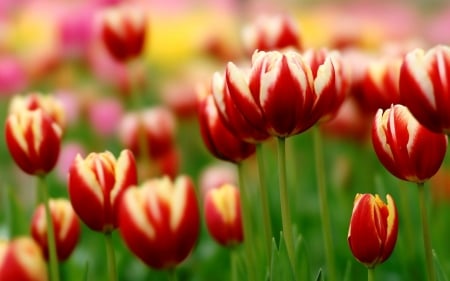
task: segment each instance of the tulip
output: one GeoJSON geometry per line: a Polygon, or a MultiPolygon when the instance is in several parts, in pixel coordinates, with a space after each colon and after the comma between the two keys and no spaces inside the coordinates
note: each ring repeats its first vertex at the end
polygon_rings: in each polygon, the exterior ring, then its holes
{"type": "Polygon", "coordinates": [[[122,7],[114,7],[107,9],[100,21],[100,32],[101,38],[105,46],[113,58],[121,62],[125,62],[140,55],[143,49],[146,37],[146,16],[143,11],[137,8],[121,6],[122,7]]]}
{"type": "Polygon", "coordinates": [[[28,237],[19,237],[9,242],[4,241],[0,242],[0,280],[7,281],[21,280],[22,281],[48,281],[47,266],[41,250],[38,244],[32,239],[28,237]]]}
{"type": "Polygon", "coordinates": [[[245,159],[252,155],[255,151],[255,145],[245,142],[240,139],[227,129],[219,115],[218,110],[214,102],[213,96],[207,90],[199,94],[199,104],[198,115],[200,126],[201,134],[204,142],[211,154],[220,159],[236,163],[245,159]]]}
{"type": "Polygon", "coordinates": [[[287,137],[301,132],[312,126],[314,123],[307,120],[311,115],[314,100],[312,71],[303,59],[300,54],[293,52],[288,52],[284,54],[279,52],[255,52],[252,58],[252,71],[250,75],[249,84],[250,89],[256,103],[245,112],[253,113],[254,107],[259,105],[263,114],[265,123],[266,131],[273,136],[283,137],[287,137]]]}
{"type": "Polygon", "coordinates": [[[56,164],[60,151],[62,130],[60,126],[56,123],[41,109],[23,110],[9,115],[6,122],[5,131],[6,142],[10,153],[17,165],[26,173],[32,175],[44,175],[51,171],[56,164]]]}
{"type": "Polygon", "coordinates": [[[401,59],[397,58],[387,58],[383,60],[375,60],[369,63],[367,70],[363,79],[363,103],[370,112],[375,112],[380,108],[385,109],[389,108],[391,104],[396,104],[400,102],[399,83],[398,85],[401,63],[401,59]]]}
{"type": "Polygon", "coordinates": [[[93,230],[108,233],[118,227],[118,211],[119,205],[123,192],[132,185],[136,185],[137,181],[137,170],[135,160],[133,154],[128,150],[123,150],[117,160],[112,153],[108,151],[101,153],[91,153],[84,159],[79,155],[77,155],[70,169],[69,174],[68,185],[70,200],[75,211],[79,217],[87,226],[93,230]]]}
{"type": "Polygon", "coordinates": [[[302,42],[299,29],[294,19],[286,15],[275,15],[271,16],[265,15],[259,17],[253,22],[244,27],[242,34],[242,36],[244,47],[248,54],[252,54],[256,50],[267,51],[284,49],[290,47],[299,50],[302,48],[302,42]]]}
{"type": "Polygon", "coordinates": [[[447,136],[443,134],[435,133],[427,129],[419,123],[405,106],[401,105],[394,105],[385,111],[379,109],[374,119],[372,127],[372,141],[374,149],[379,159],[386,169],[395,176],[403,180],[419,183],[423,183],[437,172],[442,163],[446,152],[447,144],[447,136]]]}
{"type": "Polygon", "coordinates": [[[351,250],[355,258],[361,263],[369,268],[373,268],[377,265],[382,263],[389,258],[395,246],[398,232],[398,219],[396,206],[394,201],[390,195],[386,195],[387,205],[382,201],[378,195],[366,194],[357,194],[355,198],[348,234],[348,242],[351,250]]]}
{"type": "Polygon", "coordinates": [[[229,184],[224,184],[218,187],[208,190],[204,200],[204,205],[206,224],[209,232],[216,242],[224,246],[233,246],[242,242],[243,240],[243,232],[241,216],[240,199],[239,191],[236,186],[229,184]]]}
{"type": "Polygon", "coordinates": [[[10,103],[9,108],[9,114],[12,114],[26,110],[31,110],[42,109],[42,111],[50,117],[52,121],[57,123],[63,130],[66,124],[64,107],[62,105],[54,96],[50,95],[44,95],[37,92],[34,92],[23,96],[15,95],[10,103]]]}
{"type": "Polygon", "coordinates": [[[408,107],[411,112],[419,122],[431,130],[437,132],[450,133],[450,109],[448,105],[450,104],[450,89],[449,85],[450,81],[450,47],[439,45],[425,52],[423,49],[416,49],[410,52],[406,55],[402,64],[399,81],[400,97],[401,103],[408,107]]]}
{"type": "Polygon", "coordinates": [[[157,269],[169,269],[173,268],[186,259],[193,249],[198,238],[200,227],[199,209],[193,184],[190,178],[186,176],[179,176],[174,182],[166,177],[146,181],[139,187],[131,188],[125,191],[119,212],[119,229],[122,237],[129,249],[141,260],[150,267],[157,269]]]}
{"type": "MultiPolygon", "coordinates": [[[[52,219],[54,228],[57,255],[59,260],[63,261],[67,259],[73,251],[78,241],[80,233],[80,228],[78,219],[69,201],[65,199],[50,199],[49,204],[52,219]]],[[[33,238],[40,246],[43,251],[44,257],[48,260],[47,225],[44,205],[42,204],[38,206],[33,215],[31,225],[31,233],[33,238]]]]}

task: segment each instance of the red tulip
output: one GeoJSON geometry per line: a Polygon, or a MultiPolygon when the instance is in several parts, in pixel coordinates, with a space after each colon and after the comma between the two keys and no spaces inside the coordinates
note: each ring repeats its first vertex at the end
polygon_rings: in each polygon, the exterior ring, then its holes
{"type": "Polygon", "coordinates": [[[435,133],[427,129],[419,123],[405,106],[401,105],[394,105],[384,112],[380,109],[377,113],[374,119],[372,129],[372,141],[374,149],[379,159],[386,169],[395,176],[403,180],[420,183],[425,181],[431,177],[437,172],[441,165],[445,155],[447,146],[447,136],[443,134],[435,133]]]}
{"type": "Polygon", "coordinates": [[[357,194],[354,201],[354,205],[348,234],[348,242],[351,250],[355,258],[360,262],[370,268],[382,263],[391,255],[396,243],[398,231],[398,221],[397,210],[394,201],[390,195],[386,195],[387,205],[382,201],[378,195],[366,194],[357,194]]]}
{"type": "Polygon", "coordinates": [[[242,35],[244,47],[248,54],[252,54],[255,50],[266,51],[278,50],[290,47],[301,51],[302,46],[302,42],[298,26],[294,19],[286,15],[274,15],[270,16],[266,15],[258,17],[254,22],[244,27],[242,35]]]}
{"type": "Polygon", "coordinates": [[[137,8],[121,6],[108,9],[104,14],[100,22],[100,33],[102,41],[113,58],[120,62],[124,62],[137,57],[141,54],[145,42],[146,34],[146,16],[142,10],[137,8]]]}
{"type": "Polygon", "coordinates": [[[418,121],[432,131],[450,134],[450,47],[439,45],[425,52],[421,49],[414,50],[408,53],[405,57],[401,67],[399,87],[400,93],[401,103],[407,106],[418,121]]]}
{"type": "MultiPolygon", "coordinates": [[[[53,223],[55,235],[55,241],[58,260],[63,261],[67,259],[73,251],[78,241],[80,233],[80,227],[78,219],[69,201],[65,199],[50,199],[49,205],[53,223]]],[[[34,239],[40,246],[43,251],[45,258],[48,260],[47,224],[44,205],[40,204],[36,209],[32,218],[31,227],[31,233],[34,239]]]]}
{"type": "Polygon", "coordinates": [[[118,213],[119,205],[123,192],[129,187],[137,184],[137,170],[135,160],[133,154],[128,150],[123,150],[117,160],[112,153],[108,151],[101,153],[91,153],[84,159],[78,154],[70,168],[68,184],[70,200],[75,211],[81,220],[90,228],[95,231],[109,232],[118,227],[118,213]]]}
{"type": "Polygon", "coordinates": [[[18,166],[26,173],[33,175],[41,175],[46,174],[52,170],[56,164],[60,151],[62,130],[60,126],[55,122],[41,109],[23,110],[9,115],[6,121],[5,132],[6,141],[10,154],[18,166]]]}
{"type": "Polygon", "coordinates": [[[224,246],[233,246],[242,242],[243,240],[243,232],[241,214],[239,190],[234,185],[228,184],[224,184],[216,188],[213,188],[207,191],[204,201],[204,209],[207,228],[211,236],[220,244],[224,246]]]}
{"type": "Polygon", "coordinates": [[[199,209],[192,181],[187,176],[180,176],[173,182],[167,177],[145,181],[140,187],[128,189],[124,194],[119,213],[119,227],[121,235],[127,246],[139,259],[152,268],[161,269],[173,268],[186,259],[193,249],[198,238],[200,227],[199,209]]]}
{"type": "Polygon", "coordinates": [[[224,124],[220,117],[212,95],[207,90],[199,95],[199,104],[198,115],[201,133],[203,140],[210,153],[216,157],[223,160],[233,162],[239,162],[247,158],[255,152],[255,145],[243,141],[233,134],[224,124]]]}
{"type": "Polygon", "coordinates": [[[9,242],[0,242],[0,280],[5,281],[13,281],[17,280],[24,281],[48,281],[47,266],[39,245],[32,239],[28,237],[19,237],[9,242]]]}

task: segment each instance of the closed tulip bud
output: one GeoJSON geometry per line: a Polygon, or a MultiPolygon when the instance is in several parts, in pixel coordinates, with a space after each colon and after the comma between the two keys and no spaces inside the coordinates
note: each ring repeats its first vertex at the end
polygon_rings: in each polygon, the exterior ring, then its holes
{"type": "Polygon", "coordinates": [[[240,139],[235,135],[224,125],[223,121],[220,117],[211,92],[205,91],[199,95],[199,103],[198,116],[200,125],[200,129],[203,140],[210,153],[216,157],[223,160],[237,163],[251,156],[256,150],[255,145],[244,141],[240,139]]]}
{"type": "Polygon", "coordinates": [[[351,250],[355,258],[361,263],[369,268],[373,268],[377,265],[382,263],[389,258],[395,246],[398,232],[398,221],[397,210],[394,201],[390,195],[386,195],[387,205],[382,201],[378,195],[366,194],[357,194],[355,198],[348,234],[348,242],[351,250]]]}
{"type": "Polygon", "coordinates": [[[0,280],[5,281],[14,281],[18,280],[23,281],[48,281],[47,266],[39,245],[32,239],[28,237],[20,237],[8,242],[0,242],[0,280]]]}
{"type": "Polygon", "coordinates": [[[123,7],[114,7],[105,11],[100,20],[100,36],[105,46],[113,58],[121,62],[125,62],[131,59],[135,58],[141,54],[146,38],[146,25],[147,27],[146,16],[142,9],[122,6],[123,7]]]}
{"type": "Polygon", "coordinates": [[[244,47],[248,54],[252,54],[256,50],[266,51],[277,50],[288,48],[293,48],[298,50],[302,50],[302,42],[299,29],[297,23],[290,17],[286,15],[274,15],[270,16],[267,15],[258,17],[254,22],[244,27],[242,34],[243,42],[244,47]]]}
{"type": "Polygon", "coordinates": [[[399,83],[400,95],[401,103],[408,107],[417,120],[432,131],[439,132],[450,133],[450,109],[448,105],[450,104],[450,47],[439,45],[426,52],[421,49],[414,50],[408,53],[405,57],[401,67],[399,83]]]}
{"type": "Polygon", "coordinates": [[[241,214],[239,190],[233,185],[229,184],[224,184],[218,187],[207,191],[204,201],[204,209],[207,229],[216,242],[224,246],[233,246],[242,242],[243,240],[243,232],[241,214]]]}
{"type": "Polygon", "coordinates": [[[52,170],[56,164],[60,151],[62,130],[58,124],[52,121],[50,117],[44,113],[42,109],[34,110],[23,110],[9,115],[6,121],[5,132],[6,141],[10,154],[18,166],[26,173],[32,175],[42,175],[46,174],[52,170]]]}
{"type": "MultiPolygon", "coordinates": [[[[57,256],[60,261],[64,261],[70,256],[78,242],[80,231],[80,227],[78,219],[69,201],[65,199],[50,199],[49,203],[50,211],[54,227],[57,256]]],[[[31,233],[33,238],[40,246],[46,259],[48,260],[48,256],[47,224],[44,205],[40,204],[36,209],[32,218],[31,227],[31,233]]]]}
{"type": "Polygon", "coordinates": [[[24,96],[15,95],[10,103],[9,108],[9,114],[12,114],[26,110],[31,110],[29,111],[40,109],[44,112],[50,117],[52,121],[56,122],[63,130],[66,125],[65,115],[63,107],[61,102],[51,95],[45,95],[35,92],[34,92],[24,96]]]}
{"type": "Polygon", "coordinates": [[[429,130],[418,122],[406,107],[402,105],[394,105],[385,111],[379,109],[374,119],[372,127],[372,141],[374,149],[380,161],[389,172],[400,179],[418,183],[422,183],[431,177],[437,172],[441,165],[445,155],[447,146],[447,136],[443,134],[435,133],[429,130]]]}
{"type": "Polygon", "coordinates": [[[124,191],[129,187],[137,184],[137,170],[135,160],[133,154],[128,150],[123,150],[117,160],[112,153],[108,151],[101,153],[91,153],[84,159],[79,155],[77,155],[70,169],[69,174],[68,186],[71,203],[76,213],[85,224],[94,231],[109,232],[118,227],[118,210],[120,201],[124,191]]]}
{"type": "Polygon", "coordinates": [[[186,259],[193,249],[198,238],[200,226],[199,210],[194,188],[192,181],[186,176],[179,176],[174,182],[167,177],[145,181],[140,187],[128,189],[125,193],[121,203],[119,215],[120,233],[127,246],[137,257],[150,267],[157,269],[168,269],[173,268],[186,259]]]}

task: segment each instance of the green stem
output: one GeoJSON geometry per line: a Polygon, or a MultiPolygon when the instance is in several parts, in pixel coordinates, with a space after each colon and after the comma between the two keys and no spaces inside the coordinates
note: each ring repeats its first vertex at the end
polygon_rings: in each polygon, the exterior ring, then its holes
{"type": "Polygon", "coordinates": [[[104,233],[106,247],[107,257],[108,269],[109,281],[117,281],[117,274],[115,256],[113,244],[112,239],[112,232],[109,231],[104,233]]]}
{"type": "Polygon", "coordinates": [[[168,280],[171,281],[177,281],[178,279],[176,271],[176,268],[170,268],[168,271],[168,280]]]}
{"type": "Polygon", "coordinates": [[[55,237],[53,221],[50,208],[49,200],[48,187],[46,183],[45,175],[43,175],[38,177],[39,183],[39,190],[40,198],[44,205],[46,217],[47,234],[47,238],[49,258],[49,262],[50,280],[53,281],[58,281],[59,279],[58,259],[57,257],[55,237]]]}
{"type": "Polygon", "coordinates": [[[423,236],[425,252],[426,261],[427,275],[429,281],[435,281],[436,279],[433,263],[433,259],[431,241],[428,222],[427,215],[425,200],[424,183],[418,183],[419,199],[419,207],[421,215],[422,222],[423,236]]]}
{"type": "Polygon", "coordinates": [[[251,223],[251,215],[249,206],[248,201],[249,196],[248,195],[248,191],[244,182],[244,174],[243,167],[242,163],[238,163],[238,172],[240,191],[241,191],[240,198],[242,209],[242,214],[244,237],[244,248],[246,255],[246,260],[248,275],[248,281],[256,281],[255,272],[255,257],[253,252],[254,248],[251,243],[253,239],[251,223]]]}
{"type": "Polygon", "coordinates": [[[266,248],[268,261],[269,263],[271,255],[272,239],[273,235],[272,234],[271,219],[270,212],[269,208],[268,191],[266,183],[264,167],[264,157],[263,152],[262,143],[256,144],[256,150],[258,165],[258,169],[260,184],[259,183],[260,191],[260,198],[262,206],[263,218],[265,239],[266,243],[266,248]]]}
{"type": "Polygon", "coordinates": [[[375,281],[375,268],[368,268],[368,281],[375,281]]]}
{"type": "Polygon", "coordinates": [[[278,150],[278,168],[279,178],[280,200],[282,220],[283,232],[285,242],[290,263],[292,269],[295,277],[296,277],[296,269],[294,241],[292,227],[292,223],[290,215],[290,211],[288,199],[287,177],[286,174],[286,163],[285,142],[285,138],[279,137],[277,138],[278,150]]]}
{"type": "Polygon", "coordinates": [[[238,253],[236,248],[231,248],[230,251],[230,257],[231,275],[231,281],[237,281],[239,280],[237,271],[238,261],[238,253]]]}
{"type": "Polygon", "coordinates": [[[336,280],[335,262],[333,255],[333,244],[331,232],[330,212],[329,212],[326,187],[325,172],[323,150],[322,138],[318,126],[314,127],[314,147],[316,167],[316,171],[318,190],[319,199],[320,211],[323,233],[324,245],[325,249],[326,261],[328,268],[328,272],[329,280],[332,281],[336,280]]]}

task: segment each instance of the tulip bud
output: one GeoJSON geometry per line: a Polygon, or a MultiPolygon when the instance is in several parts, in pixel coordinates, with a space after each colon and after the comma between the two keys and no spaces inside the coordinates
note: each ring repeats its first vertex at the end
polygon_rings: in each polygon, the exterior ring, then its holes
{"type": "MultiPolygon", "coordinates": [[[[73,251],[78,241],[80,233],[80,228],[78,219],[69,201],[65,199],[50,199],[49,203],[50,211],[53,223],[55,235],[55,241],[58,260],[63,261],[67,259],[73,251]]],[[[40,204],[35,211],[32,218],[31,229],[31,233],[33,238],[40,246],[43,251],[44,257],[48,260],[49,254],[48,249],[47,228],[47,224],[44,205],[40,204]]]]}
{"type": "Polygon", "coordinates": [[[432,131],[439,132],[450,133],[450,111],[448,105],[450,102],[450,78],[448,74],[450,73],[450,47],[439,45],[425,52],[421,49],[417,49],[410,52],[406,55],[402,64],[399,83],[401,103],[408,107],[417,120],[432,131]]]}
{"type": "Polygon", "coordinates": [[[286,15],[276,15],[270,16],[266,15],[259,17],[252,23],[244,27],[242,35],[244,47],[248,54],[252,54],[256,50],[267,51],[278,50],[290,47],[301,51],[302,45],[300,31],[295,21],[290,17],[286,15]]]}
{"type": "Polygon", "coordinates": [[[239,162],[247,158],[255,152],[255,145],[246,142],[240,139],[231,132],[224,124],[219,115],[218,110],[214,102],[213,97],[210,92],[206,91],[199,95],[199,104],[198,115],[200,126],[201,134],[204,142],[211,154],[220,159],[232,162],[239,162]]]}
{"type": "Polygon", "coordinates": [[[9,115],[6,121],[5,132],[6,142],[10,153],[17,165],[26,173],[33,175],[39,175],[46,174],[52,170],[56,164],[60,151],[62,130],[58,124],[52,121],[50,117],[44,113],[42,109],[24,110],[9,115]]]}
{"type": "Polygon", "coordinates": [[[100,30],[101,38],[105,46],[113,58],[120,62],[124,62],[139,56],[142,51],[145,42],[146,34],[146,16],[142,10],[135,8],[122,6],[108,9],[103,15],[100,21],[100,30]]]}
{"type": "Polygon", "coordinates": [[[224,246],[233,246],[242,242],[243,240],[243,231],[242,226],[239,190],[235,186],[228,184],[224,184],[216,188],[211,189],[206,193],[204,205],[206,224],[210,235],[220,244],[224,246]]]}
{"type": "Polygon", "coordinates": [[[374,268],[377,264],[381,264],[391,255],[396,243],[398,231],[398,221],[397,210],[394,201],[390,195],[386,195],[387,205],[382,201],[378,195],[366,194],[357,194],[354,201],[354,205],[350,222],[348,237],[348,242],[351,250],[355,258],[361,263],[370,268],[374,268]]]}
{"type": "Polygon", "coordinates": [[[121,235],[125,243],[132,252],[147,265],[156,269],[166,269],[173,268],[186,259],[192,250],[198,238],[200,226],[199,209],[192,181],[187,176],[180,176],[173,182],[167,177],[145,181],[140,187],[128,189],[124,194],[119,213],[119,227],[121,235]]]}
{"type": "Polygon", "coordinates": [[[384,112],[380,108],[374,119],[372,127],[372,141],[374,149],[380,161],[390,173],[403,180],[419,183],[423,182],[431,177],[437,172],[441,165],[445,155],[447,146],[447,136],[443,134],[435,133],[422,126],[413,116],[408,109],[408,108],[402,105],[394,105],[384,112]]]}
{"type": "Polygon", "coordinates": [[[24,281],[48,281],[47,268],[43,255],[39,246],[34,240],[28,237],[20,237],[8,242],[0,242],[0,280],[5,281],[13,281],[17,280],[24,281]]]}
{"type": "Polygon", "coordinates": [[[135,160],[133,154],[128,150],[123,150],[117,160],[112,153],[108,151],[101,153],[90,153],[84,160],[79,154],[75,159],[69,171],[68,189],[69,189],[70,200],[75,211],[81,220],[90,228],[95,231],[109,232],[118,227],[118,214],[119,202],[125,189],[137,184],[137,170],[135,160]]]}

